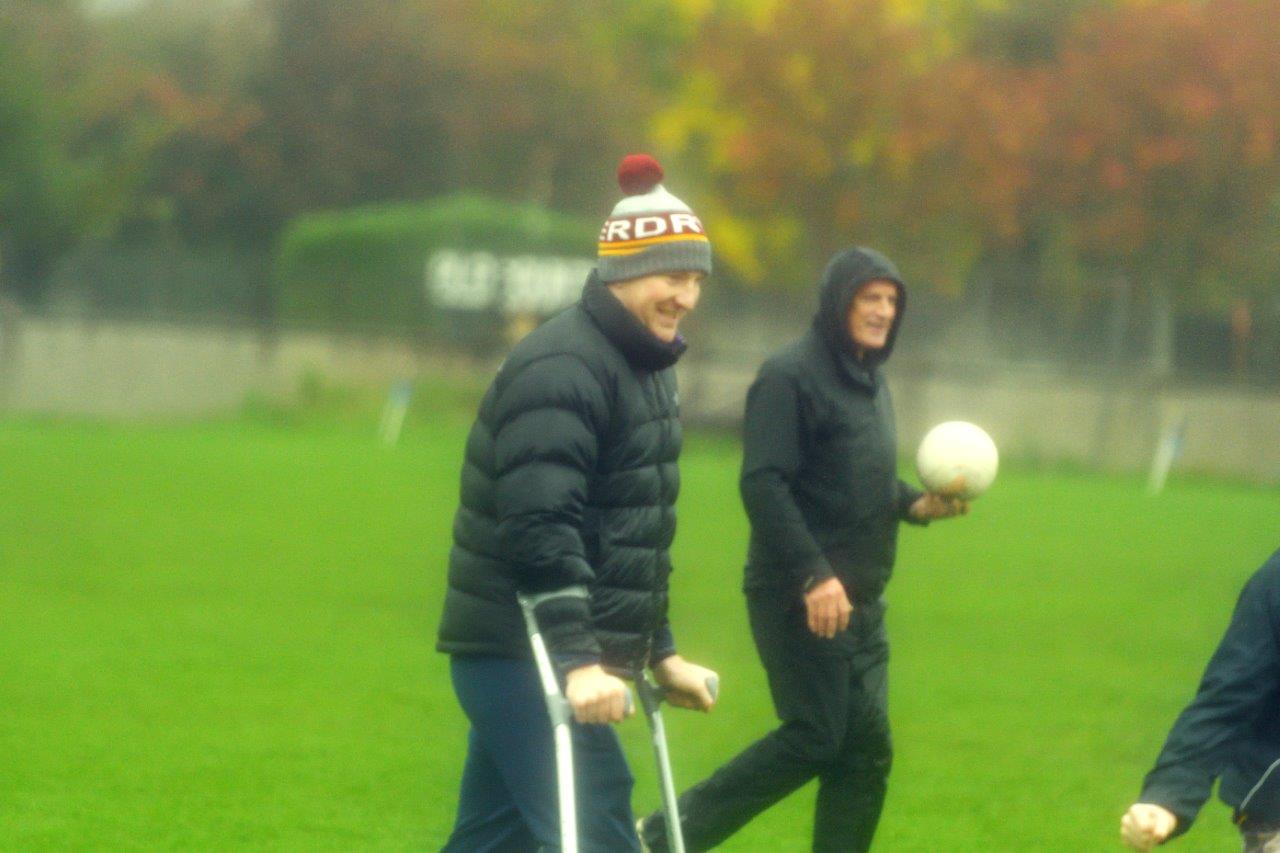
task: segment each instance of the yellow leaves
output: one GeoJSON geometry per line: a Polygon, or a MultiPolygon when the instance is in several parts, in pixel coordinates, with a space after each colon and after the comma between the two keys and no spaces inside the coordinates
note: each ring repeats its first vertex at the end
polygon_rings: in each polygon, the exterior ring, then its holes
{"type": "Polygon", "coordinates": [[[925,24],[938,17],[941,11],[934,0],[889,0],[884,4],[887,20],[896,25],[917,26],[925,24]]]}
{"type": "Polygon", "coordinates": [[[846,151],[849,161],[855,166],[865,169],[872,166],[881,150],[883,139],[877,134],[870,132],[863,132],[850,140],[846,147],[846,151]]]}
{"type": "Polygon", "coordinates": [[[760,224],[734,215],[719,204],[712,203],[704,206],[704,215],[708,222],[708,233],[712,240],[717,260],[725,262],[741,277],[749,283],[758,283],[766,272],[759,248],[759,230],[760,224]]]}
{"type": "Polygon", "coordinates": [[[736,4],[744,18],[759,33],[771,33],[776,17],[785,6],[784,0],[739,0],[736,4]]]}
{"type": "Polygon", "coordinates": [[[776,80],[785,93],[787,100],[800,115],[795,116],[797,122],[820,123],[826,120],[830,114],[830,106],[824,88],[825,81],[819,79],[820,75],[817,69],[817,63],[813,55],[802,51],[794,51],[781,58],[776,80]]]}
{"type": "MultiPolygon", "coordinates": [[[[1275,50],[1280,24],[1258,13],[1267,4],[1243,0],[1165,3],[1125,0],[1069,15],[1048,49],[1023,62],[971,50],[984,11],[1007,9],[1015,24],[1029,23],[1010,0],[728,0],[708,6],[695,0],[673,1],[705,12],[686,59],[686,77],[655,125],[658,143],[685,156],[718,201],[723,238],[716,246],[726,263],[752,282],[797,267],[797,257],[851,231],[958,262],[991,245],[1013,245],[1048,227],[1070,227],[1072,251],[1136,259],[1160,241],[1207,242],[1231,231],[1212,217],[1244,223],[1280,183],[1280,63],[1275,50]],[[1248,180],[1231,178],[1246,169],[1248,180]]],[[[933,280],[951,280],[939,269],[930,271],[933,280]]]]}
{"type": "Polygon", "coordinates": [[[781,70],[781,76],[785,83],[793,89],[798,91],[802,91],[810,88],[813,82],[814,62],[812,56],[799,52],[794,52],[785,58],[781,70]]]}
{"type": "Polygon", "coordinates": [[[674,13],[687,21],[698,23],[714,12],[718,4],[715,0],[669,0],[669,6],[674,13]]]}
{"type": "Polygon", "coordinates": [[[708,165],[714,174],[731,166],[734,160],[731,141],[746,132],[746,116],[728,109],[723,97],[721,83],[713,73],[705,69],[692,72],[687,75],[677,97],[673,98],[670,106],[654,116],[650,134],[659,148],[679,152],[687,151],[697,140],[707,146],[708,165]]]}
{"type": "Polygon", "coordinates": [[[774,272],[774,262],[779,258],[795,257],[805,228],[794,215],[784,212],[763,216],[742,216],[729,209],[721,197],[698,199],[696,205],[705,223],[714,248],[715,262],[720,269],[728,268],[734,276],[749,285],[756,286],[771,284],[766,278],[774,272]]]}
{"type": "Polygon", "coordinates": [[[700,22],[715,14],[723,15],[746,23],[751,29],[759,33],[766,33],[771,30],[775,17],[784,4],[781,0],[666,0],[673,12],[692,22],[700,22]]]}

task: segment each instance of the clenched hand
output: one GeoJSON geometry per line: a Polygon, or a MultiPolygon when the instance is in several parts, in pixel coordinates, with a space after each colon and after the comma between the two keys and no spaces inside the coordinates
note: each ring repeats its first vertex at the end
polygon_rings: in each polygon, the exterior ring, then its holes
{"type": "Polygon", "coordinates": [[[627,708],[627,686],[621,679],[607,673],[598,665],[590,665],[572,670],[567,674],[565,696],[578,722],[589,724],[606,724],[620,721],[634,711],[627,708]]]}
{"type": "Polygon", "coordinates": [[[835,577],[831,577],[812,587],[804,596],[807,614],[808,627],[816,635],[825,639],[830,639],[848,627],[853,609],[842,583],[835,577]]]}
{"type": "Polygon", "coordinates": [[[695,710],[709,711],[715,705],[716,697],[711,694],[708,684],[709,680],[719,678],[714,671],[686,661],[677,654],[665,658],[652,668],[655,681],[665,689],[665,699],[675,706],[695,710]]]}
{"type": "Polygon", "coordinates": [[[1176,826],[1177,818],[1173,813],[1156,804],[1137,803],[1130,807],[1122,819],[1121,828],[1121,839],[1131,848],[1141,851],[1148,851],[1154,846],[1166,840],[1176,826]]]}

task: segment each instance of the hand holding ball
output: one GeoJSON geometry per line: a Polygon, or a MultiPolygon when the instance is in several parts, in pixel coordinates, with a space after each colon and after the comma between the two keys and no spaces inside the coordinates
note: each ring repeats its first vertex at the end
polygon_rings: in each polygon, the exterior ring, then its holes
{"type": "Polygon", "coordinates": [[[949,421],[937,425],[926,434],[919,447],[916,460],[917,470],[921,481],[930,492],[971,501],[982,494],[993,484],[998,468],[998,454],[995,444],[986,432],[974,424],[961,421],[949,421]]]}

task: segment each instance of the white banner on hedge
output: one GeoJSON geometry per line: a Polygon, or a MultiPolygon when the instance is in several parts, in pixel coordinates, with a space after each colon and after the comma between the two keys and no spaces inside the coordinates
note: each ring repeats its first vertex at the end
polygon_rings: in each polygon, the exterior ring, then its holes
{"type": "Polygon", "coordinates": [[[499,256],[489,252],[441,250],[427,259],[425,285],[428,299],[442,308],[477,311],[497,308],[506,315],[548,315],[576,301],[594,262],[580,259],[537,255],[499,256]]]}

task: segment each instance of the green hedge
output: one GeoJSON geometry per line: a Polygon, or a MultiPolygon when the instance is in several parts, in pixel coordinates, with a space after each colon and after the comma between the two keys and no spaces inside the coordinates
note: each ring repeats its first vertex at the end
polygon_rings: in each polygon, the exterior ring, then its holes
{"type": "Polygon", "coordinates": [[[276,303],[280,319],[362,327],[377,325],[409,326],[428,325],[439,319],[424,294],[426,260],[437,250],[486,251],[505,256],[527,254],[593,258],[598,224],[580,220],[533,205],[517,205],[472,195],[455,195],[424,203],[374,207],[304,215],[292,221],[282,236],[275,264],[276,303]]]}

